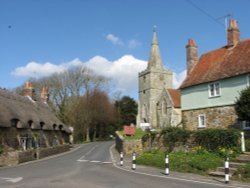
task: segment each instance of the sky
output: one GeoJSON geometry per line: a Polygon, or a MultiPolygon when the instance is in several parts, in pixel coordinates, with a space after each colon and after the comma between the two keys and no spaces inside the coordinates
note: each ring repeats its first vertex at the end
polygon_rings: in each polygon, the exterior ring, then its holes
{"type": "Polygon", "coordinates": [[[97,73],[110,78],[112,83],[111,94],[119,91],[123,94],[138,99],[138,73],[146,68],[149,55],[154,25],[156,29],[161,55],[165,68],[174,71],[173,86],[177,88],[186,76],[186,51],[185,47],[189,38],[194,39],[198,47],[199,56],[207,52],[226,45],[226,30],[225,21],[230,18],[236,19],[243,40],[250,37],[249,17],[250,19],[250,0],[0,0],[0,87],[10,89],[20,86],[31,77],[38,79],[56,73],[61,72],[78,65],[84,65],[92,69],[97,73]]]}

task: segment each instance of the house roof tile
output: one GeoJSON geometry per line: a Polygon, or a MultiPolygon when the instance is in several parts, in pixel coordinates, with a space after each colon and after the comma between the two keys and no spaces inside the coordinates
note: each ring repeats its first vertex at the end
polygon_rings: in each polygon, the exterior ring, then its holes
{"type": "Polygon", "coordinates": [[[180,94],[180,90],[172,89],[167,89],[168,92],[174,104],[173,104],[175,108],[180,108],[181,106],[180,94]]]}
{"type": "Polygon", "coordinates": [[[250,38],[239,42],[238,44],[232,47],[223,47],[204,54],[200,57],[199,61],[184,81],[180,87],[182,89],[191,86],[218,80],[236,76],[239,75],[245,74],[250,72],[250,38]]]}

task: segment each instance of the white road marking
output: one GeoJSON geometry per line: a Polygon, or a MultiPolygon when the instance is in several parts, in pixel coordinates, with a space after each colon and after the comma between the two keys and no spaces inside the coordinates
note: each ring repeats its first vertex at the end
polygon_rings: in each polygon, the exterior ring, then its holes
{"type": "Polygon", "coordinates": [[[97,161],[83,160],[76,160],[79,162],[84,162],[97,163],[108,164],[112,164],[112,162],[106,161],[102,162],[104,161],[97,161]]]}
{"type": "Polygon", "coordinates": [[[101,162],[104,164],[112,164],[112,162],[101,162]]]}
{"type": "Polygon", "coordinates": [[[101,163],[101,161],[91,161],[89,162],[96,163],[101,163]]]}
{"type": "Polygon", "coordinates": [[[126,169],[123,167],[121,167],[116,164],[116,160],[114,158],[113,154],[111,150],[114,145],[112,145],[109,149],[112,161],[113,161],[113,166],[117,168],[128,172],[144,175],[154,177],[169,179],[177,180],[182,181],[197,183],[202,184],[213,185],[221,187],[225,187],[238,188],[245,188],[250,186],[244,185],[238,185],[240,184],[234,185],[230,185],[220,184],[212,182],[201,181],[188,179],[181,178],[168,176],[157,175],[149,174],[132,170],[126,169]]]}
{"type": "Polygon", "coordinates": [[[76,161],[81,162],[89,162],[89,160],[81,160],[79,159],[76,161]]]}
{"type": "Polygon", "coordinates": [[[16,183],[24,179],[23,178],[23,177],[12,178],[6,177],[0,177],[0,179],[2,179],[9,182],[16,183]]]}

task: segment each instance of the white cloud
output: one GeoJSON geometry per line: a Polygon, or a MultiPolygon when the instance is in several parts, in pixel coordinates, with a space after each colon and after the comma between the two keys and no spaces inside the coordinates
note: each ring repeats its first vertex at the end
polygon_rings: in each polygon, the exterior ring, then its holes
{"type": "Polygon", "coordinates": [[[183,71],[179,73],[175,73],[174,71],[173,76],[173,86],[174,88],[178,88],[184,80],[186,77],[186,70],[183,71]]]}
{"type": "Polygon", "coordinates": [[[31,77],[41,77],[48,76],[52,74],[57,72],[61,72],[65,70],[66,70],[64,66],[60,65],[50,64],[52,63],[47,62],[42,64],[35,62],[29,62],[26,66],[22,67],[19,67],[14,70],[11,74],[16,76],[31,77]]]}
{"type": "Polygon", "coordinates": [[[131,89],[132,90],[137,90],[138,84],[137,83],[138,76],[138,72],[140,72],[145,69],[147,65],[147,61],[137,59],[131,55],[124,55],[119,59],[112,62],[100,56],[96,56],[88,61],[85,65],[92,69],[97,73],[105,76],[110,78],[114,81],[117,90],[121,90],[126,93],[129,93],[131,89]]]}
{"type": "Polygon", "coordinates": [[[114,34],[110,34],[106,35],[106,40],[107,40],[111,42],[115,45],[123,45],[123,44],[122,40],[118,37],[113,35],[114,34]]]}
{"type": "Polygon", "coordinates": [[[132,90],[133,92],[137,91],[138,85],[137,79],[138,77],[138,73],[145,69],[147,65],[147,61],[137,59],[131,55],[124,55],[119,59],[114,61],[110,61],[102,56],[96,56],[85,62],[83,62],[77,58],[69,62],[64,63],[57,65],[48,62],[44,63],[30,62],[25,66],[16,68],[11,74],[20,77],[34,77],[39,78],[63,71],[76,66],[83,65],[87,66],[98,74],[111,78],[113,84],[116,90],[120,90],[125,94],[130,94],[132,90]]]}
{"type": "MultiPolygon", "coordinates": [[[[138,73],[146,69],[147,61],[142,60],[138,59],[131,55],[125,55],[115,61],[111,61],[101,56],[96,56],[92,58],[85,62],[84,62],[77,58],[71,61],[62,63],[58,65],[47,62],[45,63],[30,62],[25,66],[16,68],[11,74],[20,77],[34,77],[39,78],[51,75],[54,73],[58,73],[66,70],[75,66],[84,65],[88,67],[94,71],[98,74],[108,77],[112,80],[112,85],[114,85],[113,89],[121,91],[125,95],[137,95],[138,91],[138,73]]],[[[182,72],[173,74],[173,82],[174,88],[178,88],[186,76],[186,70],[182,71],[182,72]]],[[[138,96],[132,96],[136,98],[138,96]]]]}
{"type": "Polygon", "coordinates": [[[128,47],[133,49],[141,45],[142,44],[138,41],[134,39],[130,39],[132,40],[129,40],[128,45],[128,47]]]}

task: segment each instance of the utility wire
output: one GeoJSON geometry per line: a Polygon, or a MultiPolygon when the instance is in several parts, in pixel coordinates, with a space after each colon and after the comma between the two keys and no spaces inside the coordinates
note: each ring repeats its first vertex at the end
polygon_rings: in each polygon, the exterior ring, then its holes
{"type": "Polygon", "coordinates": [[[224,27],[224,24],[221,23],[217,20],[219,19],[214,18],[214,17],[204,10],[202,9],[191,1],[192,0],[186,0],[186,2],[187,2],[196,9],[198,10],[211,19],[218,24],[224,27]]]}

